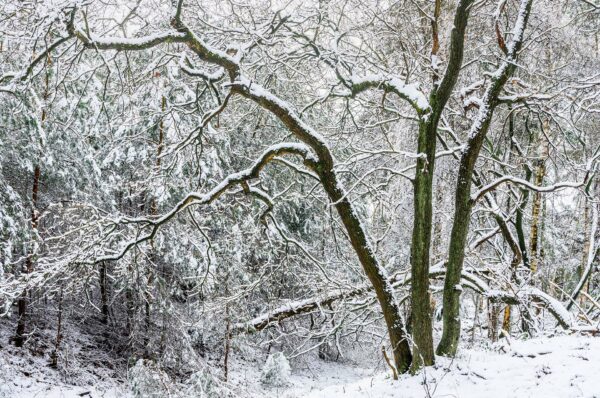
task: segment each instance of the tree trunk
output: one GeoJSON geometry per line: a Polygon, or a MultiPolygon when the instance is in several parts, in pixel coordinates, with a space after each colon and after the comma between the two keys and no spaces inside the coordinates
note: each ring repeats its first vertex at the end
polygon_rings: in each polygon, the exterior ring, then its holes
{"type": "MultiPolygon", "coordinates": [[[[588,241],[589,243],[589,247],[587,253],[587,258],[585,267],[581,273],[581,276],[571,295],[566,307],[569,311],[576,301],[579,295],[589,281],[594,268],[594,264],[597,264],[598,258],[600,255],[600,247],[597,246],[596,237],[599,221],[599,213],[597,204],[592,201],[590,202],[592,217],[592,223],[590,229],[588,241]]],[[[596,185],[591,189],[596,190],[596,185]]]]}
{"type": "Polygon", "coordinates": [[[498,332],[498,321],[500,309],[498,304],[488,301],[488,317],[489,323],[488,332],[488,336],[491,342],[497,342],[499,333],[498,332]]]}
{"type": "Polygon", "coordinates": [[[57,326],[57,331],[55,343],[55,347],[51,355],[51,361],[50,365],[53,369],[58,367],[58,358],[61,344],[62,340],[62,327],[63,305],[63,290],[61,287],[59,297],[58,315],[57,326]]]}
{"type": "Polygon", "coordinates": [[[226,304],[226,321],[225,319],[226,325],[224,347],[224,358],[223,362],[224,370],[224,379],[226,383],[228,381],[229,365],[229,358],[231,347],[231,322],[229,312],[229,306],[230,305],[226,304]]]}
{"type": "Polygon", "coordinates": [[[411,293],[412,313],[413,359],[412,371],[416,371],[424,365],[428,366],[434,364],[434,356],[430,302],[429,298],[429,279],[430,249],[432,225],[432,189],[436,144],[436,130],[432,124],[425,122],[420,125],[417,152],[426,154],[426,158],[421,157],[417,158],[416,172],[414,184],[414,218],[411,251],[411,272],[412,278],[411,293]]]}
{"type": "MultiPolygon", "coordinates": [[[[464,52],[464,37],[473,0],[460,0],[457,6],[450,38],[450,48],[447,68],[440,82],[435,69],[433,76],[433,88],[430,98],[431,114],[419,121],[418,154],[425,154],[417,159],[414,184],[414,216],[411,249],[411,263],[412,283],[411,287],[413,348],[414,362],[411,371],[416,372],[424,365],[432,365],[435,359],[433,345],[429,282],[430,249],[432,225],[432,189],[438,126],[440,118],[460,74],[464,52]]],[[[433,21],[432,56],[437,54],[439,43],[437,28],[437,20],[440,12],[441,2],[436,1],[433,21]]]]}
{"type": "MultiPolygon", "coordinates": [[[[523,222],[524,214],[529,198],[529,190],[525,189],[521,189],[521,200],[516,210],[515,227],[517,234],[519,246],[522,254],[523,263],[526,268],[530,268],[529,251],[526,243],[526,239],[525,235],[523,222]]],[[[525,170],[525,180],[530,181],[532,174],[531,170],[528,166],[524,166],[525,170]]]]}
{"type": "MultiPolygon", "coordinates": [[[[28,299],[29,292],[25,288],[18,302],[18,321],[15,339],[15,346],[22,347],[25,341],[26,321],[28,306],[28,299]]],[[[37,210],[39,187],[41,172],[40,164],[36,162],[34,169],[33,181],[32,188],[31,219],[32,239],[34,239],[37,232],[38,225],[38,217],[37,210]]],[[[33,253],[30,253],[25,260],[25,266],[23,271],[30,274],[34,268],[34,264],[33,253]]],[[[49,96],[49,83],[50,75],[48,69],[46,69],[45,82],[45,86],[43,94],[44,104],[49,96]]],[[[40,128],[42,128],[47,116],[47,112],[45,108],[41,108],[40,128]]],[[[48,55],[45,62],[46,68],[50,65],[52,61],[49,54],[48,55]]]]}
{"type": "MultiPolygon", "coordinates": [[[[27,324],[27,314],[29,297],[29,292],[26,288],[22,293],[18,301],[18,320],[15,338],[15,346],[22,347],[26,339],[25,335],[27,324]]],[[[33,240],[37,230],[37,206],[39,186],[39,182],[41,173],[40,166],[36,164],[34,171],[32,193],[32,207],[31,216],[32,236],[33,240]]],[[[24,273],[33,273],[34,265],[33,253],[30,253],[25,260],[24,273]]],[[[43,113],[43,118],[44,120],[45,113],[43,113]]]]}
{"type": "Polygon", "coordinates": [[[335,206],[349,236],[351,244],[359,258],[361,264],[374,289],[382,310],[387,327],[394,357],[394,363],[398,372],[403,373],[408,370],[412,360],[412,356],[400,307],[396,299],[384,269],[378,263],[375,257],[370,244],[366,237],[360,221],[349,200],[340,189],[337,184],[337,178],[330,167],[319,167],[318,171],[325,190],[335,206]]]}
{"type": "MultiPolygon", "coordinates": [[[[582,257],[580,265],[577,270],[577,276],[579,281],[583,277],[586,268],[588,255],[591,245],[591,238],[589,230],[589,204],[588,197],[584,195],[583,199],[584,203],[583,222],[583,226],[584,240],[582,253],[582,257]]],[[[589,280],[582,287],[582,292],[589,292],[589,280]]],[[[584,305],[585,297],[582,295],[580,298],[580,306],[584,305]]]]}
{"type": "Polygon", "coordinates": [[[101,300],[101,304],[102,322],[106,325],[108,324],[109,318],[108,290],[107,287],[107,266],[106,262],[101,262],[99,266],[99,280],[101,300]]]}
{"type": "Polygon", "coordinates": [[[499,67],[486,89],[476,118],[469,133],[469,137],[461,157],[455,195],[455,209],[449,247],[448,263],[443,295],[443,334],[437,349],[438,355],[454,356],[457,351],[461,328],[460,315],[460,296],[462,289],[460,282],[472,208],[474,203],[471,197],[471,183],[477,159],[491,122],[495,108],[498,104],[498,98],[504,85],[516,68],[516,57],[521,47],[523,39],[523,32],[528,20],[533,0],[522,0],[518,19],[515,25],[520,27],[509,46],[510,50],[505,61],[499,67]]]}
{"type": "Polygon", "coordinates": [[[502,330],[503,330],[509,335],[510,335],[511,329],[511,306],[509,305],[508,304],[505,308],[503,316],[502,330]]]}
{"type": "MultiPolygon", "coordinates": [[[[534,195],[532,205],[532,217],[530,235],[530,245],[529,249],[530,255],[530,269],[532,274],[537,274],[538,269],[540,250],[539,238],[540,220],[540,214],[542,203],[542,192],[534,192],[534,195]]],[[[536,186],[541,186],[546,173],[545,163],[549,150],[547,140],[542,141],[540,147],[541,148],[538,159],[536,159],[535,176],[534,182],[536,186]]],[[[548,121],[544,121],[544,131],[548,131],[548,121]]]]}
{"type": "Polygon", "coordinates": [[[387,273],[380,265],[375,257],[371,245],[366,236],[362,224],[346,194],[339,184],[334,168],[334,159],[326,143],[307,126],[301,120],[295,113],[278,101],[274,101],[269,97],[246,90],[239,89],[238,93],[254,101],[277,117],[295,136],[313,149],[317,156],[317,160],[308,160],[304,162],[315,171],[329,199],[334,205],[340,217],[348,235],[353,248],[365,273],[373,286],[385,320],[394,356],[395,366],[399,372],[406,372],[410,365],[412,358],[401,310],[389,282],[387,273]]]}
{"type": "Polygon", "coordinates": [[[456,192],[454,220],[451,233],[447,272],[444,285],[443,302],[443,335],[437,349],[438,355],[447,355],[451,356],[456,353],[461,327],[459,308],[462,288],[460,282],[470,218],[472,205],[471,198],[471,179],[474,166],[479,150],[478,146],[469,156],[463,156],[459,170],[456,192]]]}

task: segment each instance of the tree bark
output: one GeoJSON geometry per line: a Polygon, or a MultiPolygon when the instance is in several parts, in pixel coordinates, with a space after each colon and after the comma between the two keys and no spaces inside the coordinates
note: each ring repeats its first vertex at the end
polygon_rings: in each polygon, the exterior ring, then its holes
{"type": "MultiPolygon", "coordinates": [[[[540,255],[539,233],[540,227],[540,213],[542,205],[542,192],[534,192],[534,195],[532,205],[532,217],[530,233],[530,245],[529,249],[530,255],[530,270],[532,274],[536,274],[538,270],[539,259],[540,255]]],[[[546,173],[545,161],[548,156],[548,142],[542,139],[543,142],[540,142],[540,152],[536,160],[535,175],[534,181],[536,186],[541,186],[546,173]]],[[[548,131],[548,120],[543,121],[544,127],[544,131],[548,131]]]]}
{"type": "Polygon", "coordinates": [[[99,282],[100,288],[101,304],[102,322],[106,325],[108,324],[109,318],[108,290],[107,287],[107,265],[105,261],[102,261],[99,266],[99,282]]]}
{"type": "Polygon", "coordinates": [[[370,244],[366,237],[360,221],[354,211],[348,199],[338,187],[336,177],[332,169],[327,167],[320,170],[319,175],[325,189],[330,199],[334,203],[349,236],[352,245],[367,276],[372,284],[381,307],[388,331],[396,368],[401,373],[406,372],[411,364],[412,357],[401,311],[390,284],[388,278],[383,269],[378,263],[375,257],[370,244]]]}
{"type": "MultiPolygon", "coordinates": [[[[583,199],[584,205],[583,219],[584,245],[583,243],[582,257],[580,265],[578,268],[577,273],[578,280],[581,280],[585,272],[587,263],[588,255],[591,245],[591,237],[589,231],[589,201],[587,196],[584,196],[583,199]]],[[[582,287],[582,292],[589,292],[589,280],[582,287]]],[[[582,295],[580,298],[580,306],[584,305],[585,297],[582,295]]]]}
{"type": "Polygon", "coordinates": [[[435,155],[436,128],[428,123],[423,123],[420,127],[418,142],[418,153],[426,154],[426,159],[419,157],[417,161],[416,172],[414,184],[414,218],[411,251],[411,273],[412,277],[411,298],[412,311],[413,361],[412,370],[415,371],[424,365],[428,366],[434,364],[434,355],[432,329],[431,312],[429,297],[429,280],[430,248],[432,225],[432,190],[435,155]]]}
{"type": "MultiPolygon", "coordinates": [[[[576,301],[579,295],[584,289],[594,269],[594,264],[597,264],[598,258],[600,255],[600,248],[597,244],[596,237],[599,221],[599,216],[598,205],[592,201],[590,203],[592,215],[592,225],[591,225],[588,239],[589,245],[585,267],[581,272],[581,276],[571,295],[566,307],[569,311],[576,301]]],[[[596,189],[595,185],[592,189],[596,189]]]]}
{"type": "MultiPolygon", "coordinates": [[[[438,86],[437,78],[434,74],[434,89],[430,96],[431,114],[420,120],[417,148],[417,152],[421,155],[417,160],[413,191],[414,207],[413,229],[411,247],[411,267],[412,283],[411,288],[413,356],[412,372],[416,372],[423,366],[433,365],[435,360],[432,331],[431,308],[429,297],[429,276],[432,223],[433,176],[434,172],[437,137],[437,129],[442,112],[457,81],[461,69],[464,52],[464,39],[471,6],[473,0],[460,0],[454,18],[454,24],[451,34],[450,50],[448,64],[445,74],[438,86]]],[[[434,47],[431,53],[436,54],[437,28],[434,24],[434,47]]],[[[436,9],[440,6],[436,1],[436,9]]]]}
{"type": "Polygon", "coordinates": [[[61,287],[59,297],[58,315],[57,324],[57,331],[55,343],[55,347],[51,355],[51,361],[50,365],[53,369],[58,367],[58,358],[61,344],[63,336],[62,333],[62,328],[63,306],[63,290],[61,287]]]}
{"type": "Polygon", "coordinates": [[[489,324],[488,329],[488,337],[492,343],[497,342],[499,333],[498,332],[498,321],[500,309],[498,304],[488,300],[488,320],[489,324]]]}
{"type": "MultiPolygon", "coordinates": [[[[21,296],[18,301],[18,320],[15,338],[15,347],[22,347],[26,339],[25,335],[27,324],[27,314],[29,303],[29,292],[26,288],[21,294],[21,296]]],[[[32,237],[37,233],[37,208],[39,185],[41,172],[39,164],[35,166],[33,179],[32,194],[32,210],[31,215],[32,237]]],[[[33,253],[30,253],[25,260],[24,273],[29,273],[33,272],[34,264],[33,253]]]]}
{"type": "Polygon", "coordinates": [[[232,86],[232,90],[243,96],[252,100],[276,116],[295,136],[313,149],[317,156],[316,161],[307,159],[305,163],[315,171],[329,199],[334,205],[340,217],[348,235],[352,246],[366,275],[372,284],[381,307],[391,344],[396,368],[401,373],[407,371],[412,360],[412,356],[401,311],[384,269],[379,264],[373,252],[371,245],[366,236],[361,222],[344,190],[340,186],[334,168],[334,159],[327,145],[319,136],[300,120],[297,115],[281,102],[253,91],[249,86],[232,86]]]}
{"type": "Polygon", "coordinates": [[[460,161],[455,196],[455,208],[449,248],[448,264],[443,295],[443,334],[437,349],[438,355],[454,356],[457,351],[461,328],[460,315],[460,295],[462,291],[460,280],[464,261],[466,244],[472,207],[474,203],[471,197],[471,185],[475,166],[478,156],[491,122],[494,110],[498,103],[498,97],[504,85],[516,68],[516,56],[522,45],[524,29],[527,24],[533,0],[522,0],[516,24],[519,28],[509,46],[510,50],[505,61],[501,65],[490,82],[483,97],[479,112],[469,133],[469,137],[460,161]]]}
{"type": "MultiPolygon", "coordinates": [[[[15,339],[15,346],[22,347],[25,341],[26,321],[28,307],[29,293],[26,288],[18,301],[18,320],[15,339]]],[[[41,173],[41,169],[39,163],[35,163],[34,169],[32,189],[31,216],[31,221],[32,239],[35,239],[38,227],[38,215],[37,210],[39,187],[41,173]]],[[[25,261],[24,273],[30,273],[33,271],[34,265],[33,253],[29,253],[25,261]]],[[[50,74],[47,68],[44,82],[45,82],[43,97],[44,102],[48,99],[49,95],[50,74]]],[[[47,116],[47,111],[44,106],[41,110],[40,128],[42,128],[47,116]]],[[[49,52],[45,57],[45,63],[46,69],[52,62],[49,52]]]]}

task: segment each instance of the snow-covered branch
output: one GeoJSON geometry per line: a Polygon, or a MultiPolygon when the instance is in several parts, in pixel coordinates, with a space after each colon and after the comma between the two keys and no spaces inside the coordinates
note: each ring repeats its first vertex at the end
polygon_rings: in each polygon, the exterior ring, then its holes
{"type": "Polygon", "coordinates": [[[504,176],[482,187],[471,196],[471,200],[475,202],[482,198],[487,193],[495,189],[502,184],[507,183],[511,183],[519,185],[533,191],[545,193],[557,191],[562,189],[571,188],[576,189],[585,185],[588,181],[576,182],[562,182],[545,186],[538,186],[526,180],[512,176],[504,176]]]}
{"type": "Polygon", "coordinates": [[[420,115],[424,115],[430,112],[431,108],[426,96],[420,89],[420,83],[405,84],[399,77],[388,77],[380,75],[367,75],[362,77],[354,76],[350,77],[347,81],[351,88],[353,96],[372,88],[378,88],[388,92],[392,92],[408,102],[415,110],[420,115]]]}
{"type": "MultiPolygon", "coordinates": [[[[369,285],[365,285],[352,289],[339,289],[334,291],[330,291],[322,295],[289,303],[276,308],[245,322],[235,324],[232,329],[234,334],[247,333],[252,333],[260,331],[276,324],[282,320],[303,314],[310,313],[338,301],[360,297],[373,292],[373,287],[369,285]]],[[[475,274],[464,272],[463,275],[464,280],[469,287],[481,292],[489,290],[486,283],[476,276],[475,274]]],[[[399,289],[410,284],[412,278],[405,272],[400,272],[391,276],[389,280],[390,286],[394,289],[399,289]]],[[[428,276],[432,279],[438,279],[443,278],[445,272],[444,263],[442,262],[431,268],[428,276]]]]}
{"type": "Polygon", "coordinates": [[[571,329],[576,330],[577,326],[573,316],[561,302],[549,295],[534,287],[526,286],[515,293],[498,290],[491,290],[482,293],[492,302],[516,305],[526,304],[530,302],[533,302],[546,308],[553,316],[561,327],[565,329],[571,329]]]}
{"type": "Polygon", "coordinates": [[[217,82],[225,77],[225,71],[221,68],[213,72],[210,72],[202,69],[194,68],[186,54],[183,52],[180,58],[179,65],[182,71],[191,76],[199,77],[206,81],[211,82],[217,82]]]}
{"type": "Polygon", "coordinates": [[[257,196],[271,207],[271,201],[267,194],[262,191],[247,185],[248,181],[257,178],[264,167],[275,158],[286,154],[299,155],[307,161],[311,161],[315,158],[313,153],[306,145],[297,143],[284,143],[271,146],[256,160],[252,166],[244,170],[229,175],[207,193],[191,192],[169,211],[158,217],[138,217],[134,218],[124,217],[116,220],[114,224],[139,224],[144,228],[149,228],[149,231],[125,243],[116,253],[95,258],[92,263],[96,264],[106,261],[113,261],[121,259],[126,253],[134,247],[153,238],[156,234],[160,226],[170,221],[178,214],[190,206],[205,205],[212,203],[233,186],[241,185],[244,190],[257,196]]]}
{"type": "Polygon", "coordinates": [[[180,43],[185,42],[190,39],[184,33],[175,31],[168,31],[156,33],[151,35],[134,38],[110,37],[103,37],[97,36],[91,33],[88,35],[80,29],[75,27],[71,33],[76,37],[88,48],[103,50],[134,51],[139,51],[151,48],[164,43],[180,43]]]}

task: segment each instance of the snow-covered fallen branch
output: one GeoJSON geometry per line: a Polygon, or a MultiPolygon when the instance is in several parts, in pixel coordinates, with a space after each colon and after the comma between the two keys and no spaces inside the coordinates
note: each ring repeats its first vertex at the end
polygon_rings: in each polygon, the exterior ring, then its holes
{"type": "Polygon", "coordinates": [[[497,303],[501,303],[515,305],[526,303],[531,301],[547,309],[564,329],[574,329],[577,325],[572,315],[561,302],[540,290],[534,287],[526,287],[514,293],[500,290],[491,290],[482,293],[491,301],[497,303]]]}
{"type": "MultiPolygon", "coordinates": [[[[512,305],[522,305],[526,303],[533,302],[546,308],[549,312],[564,329],[573,331],[600,332],[597,327],[589,327],[578,325],[574,317],[559,300],[534,287],[526,287],[515,292],[493,289],[473,272],[462,271],[460,289],[466,287],[484,296],[494,303],[500,303],[512,305]]],[[[359,297],[372,293],[373,287],[365,285],[354,289],[343,290],[341,289],[314,297],[285,304],[258,316],[248,321],[235,324],[232,328],[232,334],[254,333],[275,325],[285,319],[299,315],[311,313],[338,301],[359,297]]],[[[412,279],[405,273],[397,273],[390,278],[390,284],[395,289],[408,286],[412,279]]],[[[431,279],[443,279],[446,270],[442,262],[431,268],[429,275],[431,279]]]]}
{"type": "MultiPolygon", "coordinates": [[[[274,325],[283,320],[294,316],[314,312],[320,308],[345,299],[359,297],[373,292],[373,287],[369,285],[364,285],[354,289],[340,289],[318,296],[285,304],[275,309],[271,310],[248,321],[235,324],[232,328],[232,334],[249,333],[260,331],[274,325]]],[[[464,285],[478,292],[486,291],[490,289],[485,282],[472,273],[463,272],[464,285]]],[[[410,275],[402,271],[391,276],[389,282],[393,289],[397,289],[409,285],[411,281],[410,275]]],[[[442,262],[431,268],[429,273],[430,279],[439,279],[443,277],[445,273],[444,263],[442,262]]]]}

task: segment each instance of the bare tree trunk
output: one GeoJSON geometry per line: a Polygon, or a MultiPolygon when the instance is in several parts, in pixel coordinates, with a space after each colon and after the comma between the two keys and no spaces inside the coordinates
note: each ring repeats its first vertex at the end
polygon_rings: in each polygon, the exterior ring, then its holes
{"type": "MultiPolygon", "coordinates": [[[[511,274],[510,278],[513,283],[517,283],[518,275],[517,273],[519,264],[524,260],[524,255],[519,246],[518,237],[516,242],[501,215],[497,214],[495,217],[501,229],[502,235],[513,253],[513,257],[510,266],[510,270],[511,274]]],[[[509,149],[507,159],[508,161],[510,159],[513,153],[517,149],[514,143],[514,112],[512,112],[512,107],[510,107],[511,111],[509,115],[509,132],[508,143],[509,149]]],[[[509,304],[505,307],[502,328],[510,337],[511,327],[511,305],[509,304]]],[[[510,196],[507,204],[507,208],[510,209],[511,203],[510,196]]],[[[518,208],[522,208],[522,204],[520,202],[518,208]]]]}
{"type": "Polygon", "coordinates": [[[316,172],[323,187],[330,200],[334,205],[347,232],[351,244],[359,260],[376,293],[385,320],[393,351],[396,369],[401,373],[406,372],[412,360],[412,356],[405,329],[405,325],[399,305],[389,283],[387,274],[378,262],[358,216],[346,194],[339,184],[337,175],[334,169],[334,160],[329,148],[304,125],[295,114],[280,104],[262,96],[256,96],[252,91],[240,90],[240,94],[253,100],[276,116],[301,140],[311,147],[315,152],[318,158],[316,162],[307,161],[306,163],[316,172]]]}
{"type": "MultiPolygon", "coordinates": [[[[530,245],[529,249],[530,255],[530,269],[533,275],[537,273],[540,253],[539,235],[540,225],[540,215],[542,204],[542,192],[535,192],[534,195],[532,205],[532,217],[530,235],[530,245]]],[[[546,172],[545,162],[548,156],[549,148],[547,140],[541,138],[540,152],[536,160],[535,175],[534,181],[535,185],[540,186],[542,185],[546,172]]],[[[547,133],[549,123],[545,119],[543,130],[547,133]]]]}
{"type": "Polygon", "coordinates": [[[109,318],[108,289],[107,288],[107,266],[106,262],[101,262],[99,266],[99,280],[101,300],[101,305],[102,321],[104,324],[108,324],[109,318]]]}
{"type": "MultiPolygon", "coordinates": [[[[27,313],[29,301],[29,292],[26,288],[22,293],[18,301],[18,320],[15,339],[15,346],[22,347],[26,339],[25,335],[27,323],[27,313]]],[[[31,214],[32,236],[36,235],[37,229],[37,206],[40,175],[41,175],[40,166],[36,164],[34,171],[32,194],[32,210],[31,214]]],[[[24,273],[29,273],[33,272],[34,266],[33,253],[30,253],[25,260],[25,266],[23,270],[24,273]]]]}
{"type": "MultiPolygon", "coordinates": [[[[131,340],[134,330],[133,331],[134,324],[134,309],[132,289],[130,282],[128,281],[125,291],[126,307],[126,333],[131,340]]],[[[128,270],[130,276],[133,272],[133,269],[129,265],[128,270]]]]}
{"type": "MultiPolygon", "coordinates": [[[[523,220],[525,211],[528,203],[529,197],[529,190],[525,189],[521,189],[521,199],[519,204],[516,210],[515,227],[517,234],[519,246],[522,254],[523,259],[523,263],[525,267],[530,268],[529,249],[527,246],[526,241],[525,230],[523,220]]],[[[532,174],[531,169],[525,164],[525,180],[530,181],[532,174]]]]}
{"type": "Polygon", "coordinates": [[[320,171],[320,178],[330,199],[334,203],[349,236],[352,245],[359,258],[365,272],[375,291],[385,319],[389,334],[396,367],[399,373],[406,372],[411,364],[412,358],[401,310],[389,283],[388,277],[377,261],[357,216],[349,200],[339,188],[337,184],[337,179],[331,168],[332,165],[320,171]]]}
{"type": "Polygon", "coordinates": [[[417,153],[426,153],[427,159],[419,158],[417,162],[417,170],[414,183],[414,218],[411,251],[411,273],[412,277],[411,294],[411,303],[413,347],[413,371],[417,370],[423,365],[428,366],[434,364],[434,356],[431,313],[429,297],[429,281],[430,249],[432,225],[432,190],[435,154],[436,130],[428,123],[423,123],[420,128],[417,153]]]}
{"type": "Polygon", "coordinates": [[[498,321],[500,310],[498,304],[488,301],[488,315],[489,323],[488,332],[488,336],[491,342],[497,342],[499,333],[498,332],[498,321]]]}
{"type": "MultiPolygon", "coordinates": [[[[460,297],[462,290],[460,283],[471,214],[474,201],[471,197],[471,183],[479,153],[491,122],[494,111],[498,103],[498,98],[506,82],[516,68],[515,60],[523,42],[523,29],[513,38],[512,43],[508,46],[511,50],[486,88],[478,114],[472,128],[460,161],[455,196],[455,208],[449,248],[448,263],[443,295],[443,334],[437,349],[438,355],[454,356],[457,350],[461,332],[460,311],[460,297]]],[[[525,0],[521,2],[520,11],[516,25],[524,29],[527,24],[533,0],[525,0]]]]}
{"type": "MultiPolygon", "coordinates": [[[[15,346],[22,347],[25,341],[25,335],[27,320],[27,314],[29,297],[29,293],[26,288],[22,293],[18,303],[18,320],[15,338],[15,346]]],[[[33,184],[32,183],[31,221],[32,239],[36,238],[38,226],[38,214],[37,210],[40,178],[41,174],[41,169],[39,163],[36,163],[34,167],[33,184]]],[[[34,266],[34,262],[33,253],[29,253],[25,261],[25,266],[22,272],[29,273],[33,272],[34,266]]],[[[48,69],[46,69],[45,81],[45,86],[43,95],[44,105],[49,96],[49,79],[50,77],[48,69]]],[[[47,111],[42,107],[40,123],[42,128],[47,116],[47,111]]],[[[52,63],[49,53],[45,62],[46,68],[52,63]]]]}
{"type": "Polygon", "coordinates": [[[62,335],[62,326],[63,304],[63,289],[61,288],[60,290],[58,312],[57,331],[55,343],[55,347],[51,355],[51,361],[50,365],[53,369],[58,367],[58,358],[61,344],[63,336],[62,335]]]}
{"type": "MultiPolygon", "coordinates": [[[[591,238],[589,230],[590,229],[589,222],[589,204],[588,197],[584,195],[583,199],[584,203],[583,205],[584,209],[583,216],[583,224],[584,242],[583,246],[581,263],[577,271],[577,276],[580,281],[585,272],[588,257],[590,249],[591,238]]],[[[583,286],[581,292],[589,292],[589,280],[583,286]]],[[[583,305],[586,297],[582,295],[580,298],[580,305],[583,305]]]]}
{"type": "MultiPolygon", "coordinates": [[[[449,62],[441,82],[434,69],[434,88],[430,96],[432,112],[428,117],[420,120],[417,153],[426,155],[417,159],[416,169],[413,189],[414,207],[413,231],[411,245],[411,267],[412,283],[411,288],[413,355],[412,373],[418,371],[423,365],[428,366],[433,364],[435,360],[433,342],[429,284],[429,275],[432,223],[432,203],[433,181],[437,135],[437,129],[442,112],[446,105],[460,72],[464,51],[464,36],[473,0],[460,0],[454,18],[454,25],[451,33],[449,62]]],[[[437,21],[441,8],[441,2],[436,0],[432,28],[432,56],[437,56],[439,45],[437,21]]]]}
{"type": "Polygon", "coordinates": [[[506,333],[510,335],[511,329],[511,306],[507,305],[504,310],[503,315],[503,319],[502,328],[506,333]]]}
{"type": "MultiPolygon", "coordinates": [[[[154,282],[155,274],[148,268],[147,273],[146,291],[144,292],[145,306],[145,313],[146,333],[144,337],[144,344],[146,348],[146,353],[149,358],[150,356],[149,337],[152,317],[151,310],[152,297],[150,290],[154,282]]],[[[155,172],[157,177],[160,174],[161,156],[163,150],[164,132],[164,120],[162,114],[158,126],[158,133],[159,133],[156,151],[155,172]]],[[[155,217],[158,213],[158,204],[155,197],[151,195],[150,204],[150,214],[155,217]]],[[[156,250],[154,248],[154,242],[152,239],[151,244],[151,249],[149,257],[152,266],[157,263],[158,257],[156,250]]],[[[161,98],[161,109],[164,114],[166,107],[166,98],[163,94],[161,98]]]]}
{"type": "Polygon", "coordinates": [[[231,322],[229,314],[229,306],[230,305],[226,304],[226,327],[225,334],[224,355],[224,359],[223,363],[224,367],[224,379],[226,383],[228,381],[229,359],[230,350],[231,346],[231,322]]]}
{"type": "Polygon", "coordinates": [[[474,313],[473,326],[471,332],[471,343],[473,344],[475,340],[475,338],[476,330],[479,325],[479,313],[481,309],[483,298],[479,296],[475,296],[474,300],[475,302],[475,308],[474,313]]]}
{"type": "MultiPolygon", "coordinates": [[[[594,267],[600,254],[600,248],[595,241],[599,222],[598,205],[594,202],[590,203],[592,215],[592,221],[588,239],[589,245],[586,263],[578,282],[571,295],[570,299],[567,304],[566,308],[569,309],[573,306],[579,295],[584,289],[590,278],[594,267]]],[[[596,185],[590,189],[597,190],[596,185]]]]}

